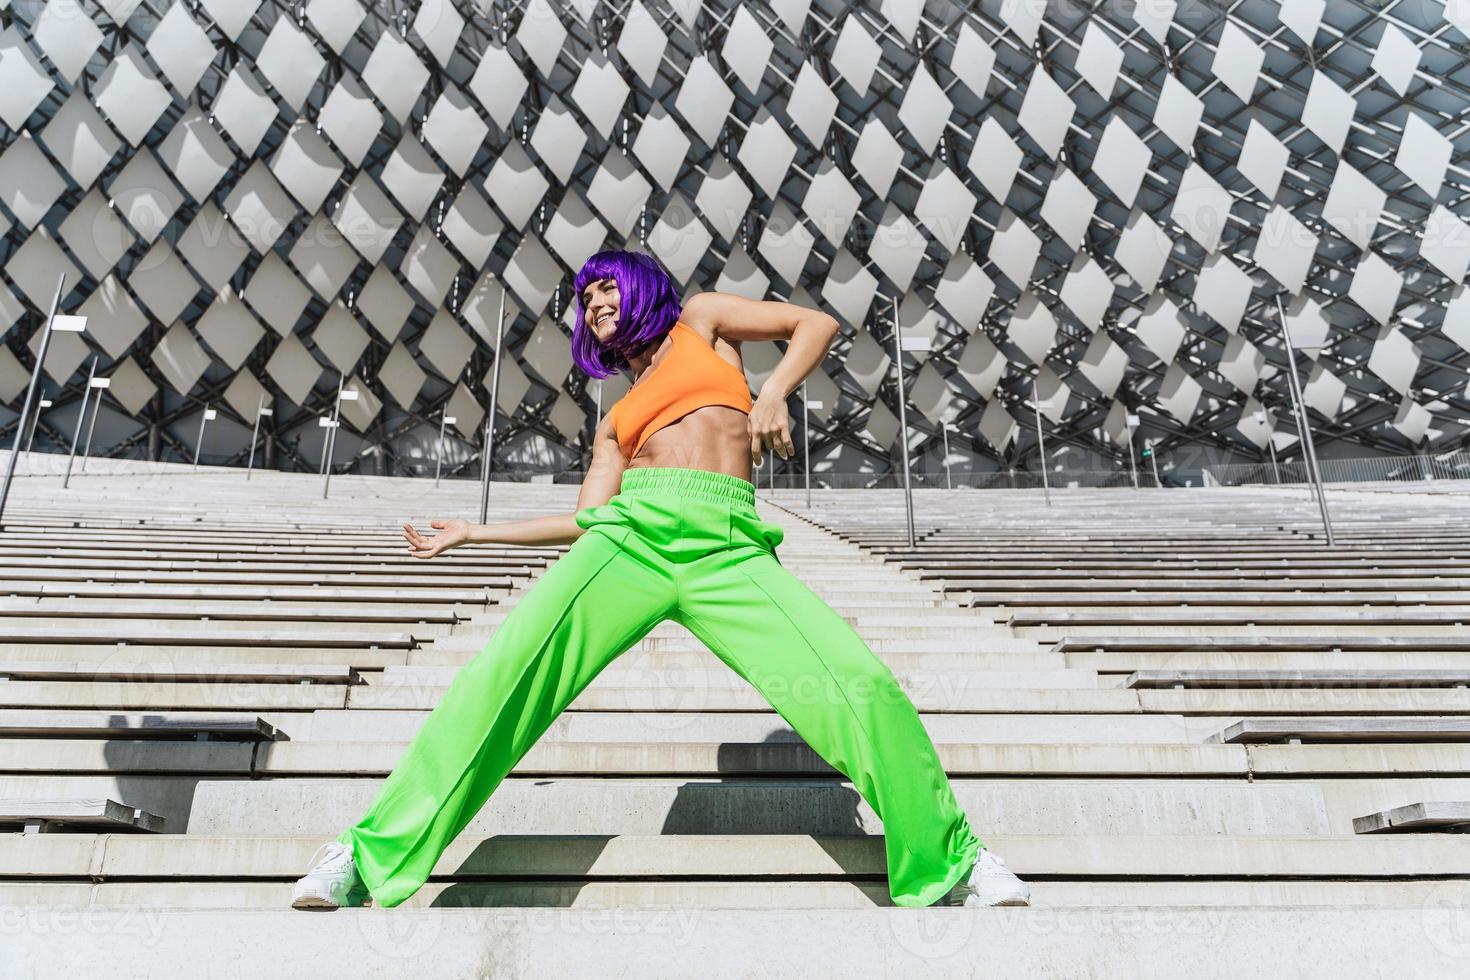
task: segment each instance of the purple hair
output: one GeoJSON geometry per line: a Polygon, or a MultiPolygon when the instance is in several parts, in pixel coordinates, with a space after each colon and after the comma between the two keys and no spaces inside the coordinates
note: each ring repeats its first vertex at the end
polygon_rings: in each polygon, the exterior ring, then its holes
{"type": "Polygon", "coordinates": [[[577,314],[572,340],[572,356],[577,368],[593,378],[605,378],[620,370],[630,369],[629,357],[637,355],[669,331],[681,314],[681,307],[672,278],[656,257],[644,252],[621,250],[604,250],[590,256],[576,274],[573,284],[577,314]],[[609,277],[616,282],[619,296],[616,331],[608,341],[602,343],[586,326],[583,293],[589,283],[609,277]]]}

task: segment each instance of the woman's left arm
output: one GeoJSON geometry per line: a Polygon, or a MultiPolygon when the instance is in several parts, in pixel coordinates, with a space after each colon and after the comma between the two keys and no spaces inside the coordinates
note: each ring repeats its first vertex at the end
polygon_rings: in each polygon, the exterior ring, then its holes
{"type": "Polygon", "coordinates": [[[759,467],[763,448],[769,448],[786,460],[795,455],[786,400],[821,363],[839,330],[839,322],[829,314],[808,307],[777,301],[755,301],[735,294],[709,291],[694,295],[683,308],[683,319],[712,326],[716,335],[732,342],[787,340],[786,353],[762,385],[750,414],[752,464],[759,467]]]}

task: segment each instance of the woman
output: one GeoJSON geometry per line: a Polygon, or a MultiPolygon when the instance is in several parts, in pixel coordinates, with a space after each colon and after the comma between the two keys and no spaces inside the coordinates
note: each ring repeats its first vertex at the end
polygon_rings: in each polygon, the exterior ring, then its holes
{"type": "Polygon", "coordinates": [[[459,672],[358,823],[324,846],[325,858],[295,885],[294,908],[401,904],[423,885],[442,853],[555,718],[601,670],[666,618],[680,623],[761,693],[811,748],[852,781],[883,822],[891,899],[901,906],[1027,904],[1030,890],[971,831],[915,709],[890,672],[845,620],[781,565],[775,551],[785,532],[756,516],[752,473],[765,449],[793,456],[786,399],[822,360],[839,326],[830,315],[795,305],[706,291],[680,307],[672,280],[653,256],[608,250],[591,256],[574,279],[579,317],[572,344],[576,365],[593,378],[627,368],[635,381],[596,428],[592,459],[574,512],[488,526],[434,519],[432,538],[403,525],[412,555],[426,560],[464,543],[547,545],[575,542],[512,608],[484,649],[459,672]],[[740,342],[787,340],[786,354],[752,400],[741,363],[740,342]]]}

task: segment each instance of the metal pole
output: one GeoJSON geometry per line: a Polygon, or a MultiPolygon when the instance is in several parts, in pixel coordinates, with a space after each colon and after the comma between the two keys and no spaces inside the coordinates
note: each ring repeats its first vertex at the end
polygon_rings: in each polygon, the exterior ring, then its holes
{"type": "Polygon", "coordinates": [[[334,449],[335,441],[335,431],[339,424],[343,385],[346,378],[339,371],[339,386],[331,424],[328,429],[324,459],[325,471],[323,493],[323,499],[327,499],[331,473],[331,455],[334,449]]]}
{"type": "Polygon", "coordinates": [[[17,425],[15,439],[8,459],[6,472],[3,484],[0,488],[0,518],[3,518],[4,507],[7,500],[19,452],[21,441],[30,413],[31,401],[38,388],[42,369],[48,349],[54,321],[65,281],[65,273],[58,277],[56,289],[48,314],[31,379],[22,404],[21,415],[17,425]]]}
{"type": "Polygon", "coordinates": [[[345,375],[339,373],[339,387],[332,420],[333,424],[329,427],[326,448],[324,455],[323,466],[324,473],[329,473],[335,450],[335,438],[340,418],[340,407],[342,400],[345,383],[345,375]]]}
{"type": "Polygon", "coordinates": [[[910,481],[908,447],[908,432],[906,420],[906,397],[903,374],[902,357],[901,328],[898,312],[898,299],[896,295],[892,299],[895,354],[894,358],[897,369],[898,398],[901,432],[901,455],[903,472],[908,542],[910,548],[916,547],[911,488],[910,481]]]}
{"type": "Polygon", "coordinates": [[[27,455],[32,451],[35,435],[38,428],[40,414],[42,409],[49,407],[52,403],[50,400],[43,397],[39,399],[39,406],[32,419],[30,433],[28,437],[25,451],[27,455]]]}
{"type": "Polygon", "coordinates": [[[947,489],[952,489],[951,469],[950,467],[948,438],[947,434],[948,426],[947,422],[942,422],[941,427],[943,440],[944,462],[947,489]]]}
{"type": "Polygon", "coordinates": [[[253,460],[255,455],[258,438],[260,420],[262,411],[264,407],[264,391],[259,395],[257,413],[254,421],[250,452],[247,467],[247,481],[249,480],[253,471],[253,460]]]}
{"type": "Polygon", "coordinates": [[[1135,442],[1134,429],[1131,416],[1125,413],[1125,423],[1128,434],[1128,456],[1133,486],[1135,490],[1139,489],[1139,484],[1135,458],[1137,453],[1135,442]]]}
{"type": "Polygon", "coordinates": [[[803,462],[806,496],[806,505],[809,510],[811,506],[811,483],[810,478],[811,474],[809,448],[809,418],[808,411],[809,405],[806,395],[807,389],[805,379],[801,386],[801,397],[803,413],[802,423],[803,431],[803,462]]]}
{"type": "Polygon", "coordinates": [[[1049,475],[1047,471],[1047,461],[1045,450],[1039,396],[1037,388],[1036,377],[1033,375],[1033,406],[1035,414],[1040,456],[1040,460],[1046,506],[1051,507],[1051,502],[1049,492],[1049,475]]]}
{"type": "Polygon", "coordinates": [[[436,448],[436,468],[435,487],[439,488],[442,468],[442,457],[443,445],[447,423],[447,405],[441,409],[441,427],[439,432],[438,441],[436,448]]]}
{"type": "Polygon", "coordinates": [[[1152,468],[1156,483],[1156,487],[1162,488],[1162,484],[1158,469],[1156,446],[1150,446],[1150,457],[1152,468]]]}
{"type": "Polygon", "coordinates": [[[1297,371],[1286,314],[1280,292],[1276,297],[1280,324],[1285,344],[1285,352],[1288,368],[1288,378],[1295,407],[1309,473],[1318,499],[1326,540],[1329,547],[1336,546],[1324,488],[1321,481],[1306,407],[1303,401],[1301,385],[1297,371]]]}
{"type": "Polygon", "coordinates": [[[74,431],[66,473],[63,483],[63,489],[69,488],[69,480],[71,475],[76,454],[91,388],[91,381],[95,373],[98,355],[94,355],[89,370],[88,382],[84,392],[84,398],[74,431]]]}
{"type": "Polygon", "coordinates": [[[81,465],[81,471],[85,472],[87,459],[90,454],[90,448],[97,418],[100,413],[100,404],[104,388],[98,387],[96,400],[93,405],[91,418],[88,424],[88,431],[84,446],[81,465]]]}
{"type": "Polygon", "coordinates": [[[1268,434],[1268,445],[1273,471],[1274,481],[1278,486],[1281,482],[1281,479],[1277,457],[1274,447],[1274,441],[1273,434],[1268,434]]]}
{"type": "Polygon", "coordinates": [[[494,440],[494,420],[498,396],[505,320],[505,294],[503,286],[500,303],[490,398],[490,403],[487,407],[482,454],[482,482],[479,523],[487,523],[489,488],[494,440]]]}
{"type": "Polygon", "coordinates": [[[193,463],[193,470],[196,471],[202,451],[202,439],[205,427],[208,418],[209,404],[206,400],[203,408],[196,443],[196,451],[193,463]]]}

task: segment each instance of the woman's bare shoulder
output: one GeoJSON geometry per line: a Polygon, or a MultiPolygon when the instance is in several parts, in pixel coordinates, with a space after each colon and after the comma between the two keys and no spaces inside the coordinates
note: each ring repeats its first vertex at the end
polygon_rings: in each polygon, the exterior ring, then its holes
{"type": "Polygon", "coordinates": [[[712,344],[718,336],[720,294],[710,291],[704,291],[690,298],[683,304],[679,318],[681,322],[697,332],[712,344]]]}

